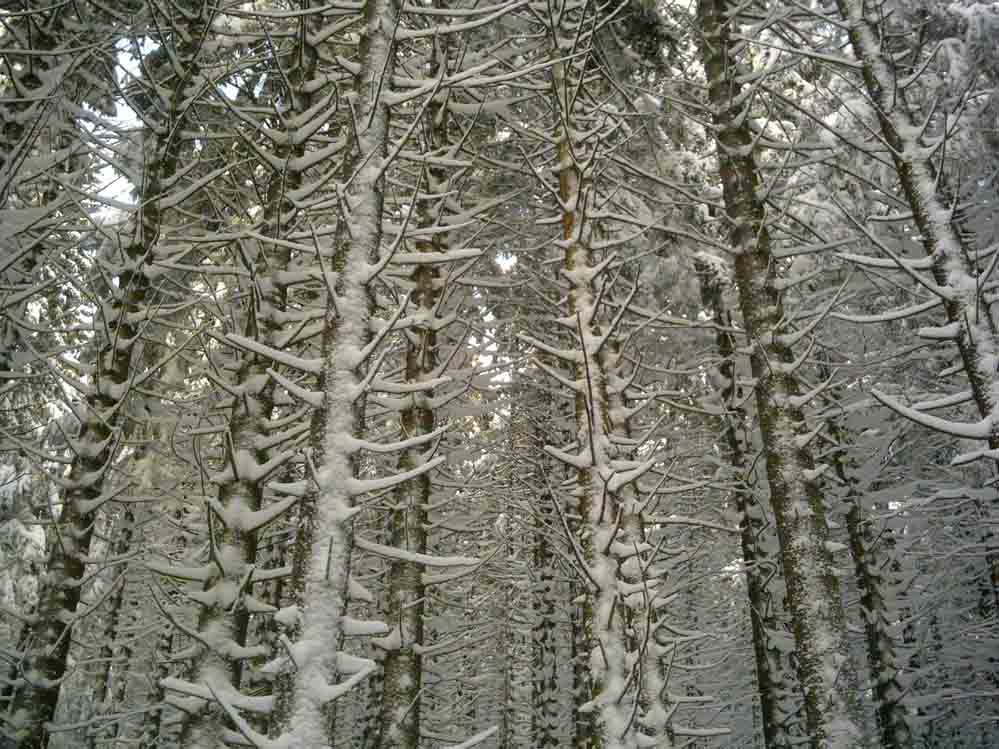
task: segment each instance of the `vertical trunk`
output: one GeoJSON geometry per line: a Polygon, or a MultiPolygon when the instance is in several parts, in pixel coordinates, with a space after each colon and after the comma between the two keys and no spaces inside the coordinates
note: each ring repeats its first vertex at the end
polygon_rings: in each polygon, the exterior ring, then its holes
{"type": "MultiPolygon", "coordinates": [[[[423,668],[421,650],[424,643],[424,620],[426,593],[422,565],[411,560],[391,559],[388,566],[388,584],[382,604],[383,618],[393,630],[389,637],[374,640],[382,655],[380,726],[374,735],[373,749],[416,749],[419,745],[423,668]]],[[[437,426],[437,415],[433,405],[434,391],[426,383],[441,375],[438,364],[437,335],[440,319],[439,300],[443,291],[438,263],[415,263],[407,281],[416,317],[422,321],[407,332],[403,378],[408,392],[412,393],[400,414],[401,440],[430,436],[437,426]]],[[[427,554],[427,509],[431,498],[431,477],[425,472],[401,485],[393,492],[386,539],[391,547],[418,554],[427,554]]],[[[427,231],[439,223],[449,182],[446,169],[431,167],[416,206],[418,227],[427,231]]],[[[423,130],[425,152],[432,153],[447,149],[449,117],[441,101],[431,101],[424,115],[423,130]]],[[[448,35],[435,41],[429,77],[435,77],[446,71],[448,63],[448,35]]],[[[422,444],[401,449],[396,467],[402,473],[418,468],[424,460],[422,444]]],[[[444,234],[434,233],[429,239],[419,238],[414,242],[420,254],[442,254],[449,248],[444,234]]],[[[439,10],[439,1],[431,4],[439,10]]]]}
{"type": "Polygon", "coordinates": [[[587,6],[579,13],[552,12],[546,19],[554,50],[551,71],[551,98],[555,117],[549,137],[545,138],[557,184],[545,188],[557,194],[559,235],[554,245],[561,250],[560,280],[566,284],[556,321],[572,344],[563,344],[548,333],[549,343],[527,335],[523,338],[564,371],[543,367],[574,397],[575,423],[569,451],[549,444],[545,451],[577,474],[574,489],[578,527],[572,530],[571,546],[586,591],[577,628],[577,661],[588,664],[589,675],[575,671],[577,710],[587,716],[577,727],[575,745],[616,749],[647,746],[663,741],[672,713],[661,704],[665,686],[659,666],[660,646],[654,638],[659,581],[651,575],[650,544],[646,542],[642,514],[644,500],[637,482],[655,466],[656,460],[637,461],[628,424],[632,412],[627,391],[633,380],[621,351],[622,322],[635,292],[620,301],[619,311],[605,303],[617,294],[622,268],[610,269],[616,256],[609,249],[619,237],[610,208],[615,191],[603,173],[617,135],[616,122],[600,104],[601,78],[590,54],[603,9],[587,6]]]}
{"type": "Polygon", "coordinates": [[[809,444],[813,436],[802,411],[794,356],[789,339],[765,214],[758,192],[760,185],[743,88],[735,72],[740,50],[732,32],[728,0],[700,0],[698,14],[702,30],[701,53],[707,77],[719,167],[727,213],[732,225],[732,250],[744,324],[753,347],[750,358],[772,502],[780,543],[788,603],[796,645],[796,669],[804,700],[805,725],[811,746],[817,749],[859,743],[861,736],[861,724],[855,702],[858,696],[858,678],[850,657],[838,580],[827,544],[829,537],[824,499],[817,482],[818,471],[809,444]]]}
{"type": "MultiPolygon", "coordinates": [[[[537,749],[555,749],[558,745],[559,712],[558,693],[557,613],[556,604],[555,556],[550,546],[557,522],[552,504],[556,499],[542,489],[535,508],[534,567],[538,579],[533,592],[535,610],[532,631],[533,656],[532,709],[533,746],[537,749]]],[[[542,484],[536,480],[535,486],[542,484]]]]}
{"type": "Polygon", "coordinates": [[[364,389],[362,367],[367,355],[363,353],[369,340],[371,305],[368,287],[382,236],[384,172],[389,136],[389,107],[384,97],[393,75],[395,54],[393,36],[399,10],[396,0],[368,0],[363,9],[363,31],[352,103],[353,150],[345,173],[352,178],[342,197],[343,212],[332,262],[336,280],[327,304],[320,379],[323,401],[313,415],[309,459],[315,469],[311,491],[301,500],[288,589],[290,622],[288,638],[293,644],[276,679],[271,734],[304,747],[322,746],[331,742],[328,707],[343,689],[332,681],[341,674],[351,673],[349,660],[341,651],[345,629],[345,614],[353,537],[351,523],[353,497],[358,493],[355,456],[362,429],[364,389]]]}
{"type": "MultiPolygon", "coordinates": [[[[897,662],[895,640],[890,631],[890,614],[888,609],[885,574],[897,567],[893,560],[880,559],[875,547],[887,548],[891,552],[895,546],[892,528],[883,528],[880,533],[875,533],[862,505],[863,495],[846,459],[842,430],[834,418],[829,422],[829,435],[834,442],[831,459],[835,473],[846,490],[846,530],[862,612],[867,659],[880,735],[881,749],[907,749],[912,746],[913,738],[902,699],[905,690],[899,681],[900,670],[897,662]]],[[[828,378],[828,372],[823,372],[823,379],[828,378]]]]}
{"type": "Polygon", "coordinates": [[[597,745],[597,727],[594,713],[580,711],[576,708],[592,699],[594,690],[593,679],[589,665],[589,630],[587,624],[592,618],[587,602],[573,603],[571,610],[571,653],[573,701],[574,712],[573,719],[572,744],[573,749],[594,749],[597,745]]]}
{"type": "Polygon", "coordinates": [[[101,311],[103,326],[94,330],[98,336],[106,336],[99,346],[92,387],[77,411],[81,426],[73,445],[74,455],[61,496],[62,512],[55,526],[57,539],[47,562],[47,574],[39,596],[38,610],[31,620],[31,648],[25,653],[22,680],[14,694],[12,712],[8,722],[16,732],[18,749],[45,749],[50,738],[48,723],[53,719],[58,702],[60,683],[65,674],[73,624],[81,598],[83,580],[97,516],[106,487],[104,483],[117,448],[118,436],[124,425],[124,405],[133,375],[133,358],[141,335],[132,321],[145,307],[151,284],[144,268],[160,233],[162,214],[159,202],[178,166],[182,93],[187,82],[196,71],[194,46],[189,45],[178,51],[183,79],[178,81],[167,110],[169,120],[160,134],[151,135],[142,210],[133,242],[121,250],[117,281],[111,301],[104,304],[101,311]]]}
{"type": "Polygon", "coordinates": [[[381,712],[383,684],[382,672],[379,671],[371,676],[368,681],[365,705],[366,711],[360,744],[363,749],[370,749],[382,740],[380,735],[383,728],[381,721],[381,712]]]}
{"type": "Polygon", "coordinates": [[[511,749],[514,732],[514,724],[516,715],[513,695],[514,689],[513,683],[514,679],[515,646],[512,639],[510,609],[502,606],[497,613],[497,620],[499,632],[497,652],[501,660],[502,666],[500,693],[500,711],[497,738],[498,749],[511,749]]]}
{"type": "Polygon", "coordinates": [[[173,727],[166,698],[166,690],[162,685],[170,677],[175,634],[173,627],[164,626],[158,634],[154,653],[155,673],[152,677],[153,687],[150,691],[150,702],[153,706],[144,724],[138,743],[139,749],[153,749],[172,737],[173,727]]]}
{"type": "MultiPolygon", "coordinates": [[[[198,600],[203,606],[197,627],[211,644],[195,662],[189,685],[193,692],[206,685],[219,700],[238,699],[246,660],[267,653],[267,646],[247,647],[251,612],[266,612],[270,607],[253,595],[260,527],[254,514],[263,509],[265,487],[269,478],[292,459],[294,453],[277,445],[265,450],[258,446],[275,431],[269,427],[274,411],[275,380],[268,373],[281,368],[268,357],[258,353],[236,352],[238,365],[228,391],[238,393],[228,418],[227,466],[212,478],[219,487],[217,508],[208,508],[218,528],[213,572],[198,600]]],[[[308,39],[314,30],[316,15],[305,13],[298,20],[298,40],[283,79],[288,87],[283,96],[288,103],[282,118],[289,130],[287,144],[277,149],[273,160],[282,165],[270,178],[255,257],[244,259],[246,275],[254,280],[253,291],[245,295],[250,301],[242,341],[253,341],[269,348],[279,348],[287,314],[286,288],[282,280],[291,259],[291,250],[281,241],[297,211],[286,196],[304,183],[300,163],[307,152],[309,137],[300,137],[294,128],[313,104],[313,96],[305,90],[314,77],[318,52],[308,39]]],[[[217,744],[228,727],[224,709],[210,701],[187,722],[182,738],[183,747],[208,747],[217,744]]],[[[264,510],[268,523],[290,511],[295,500],[288,497],[264,510]]],[[[309,10],[310,0],[302,0],[302,11],[309,10]]]]}
{"type": "MultiPolygon", "coordinates": [[[[30,348],[38,331],[30,312],[32,306],[49,304],[41,295],[59,270],[45,267],[45,258],[77,253],[85,227],[73,224],[84,216],[78,199],[63,183],[83,186],[87,177],[86,147],[77,139],[75,115],[89,94],[105,95],[107,90],[82,84],[81,69],[91,62],[89,55],[71,52],[68,47],[92,45],[99,24],[92,18],[93,28],[83,30],[74,8],[28,3],[4,17],[4,74],[0,96],[0,226],[0,287],[4,288],[0,305],[0,377],[4,433],[25,435],[48,417],[46,404],[64,398],[64,384],[37,377],[30,348]],[[17,218],[20,209],[34,214],[28,221],[17,218]]],[[[3,720],[16,728],[19,720],[33,720],[31,712],[45,712],[58,693],[58,685],[45,684],[46,674],[33,674],[34,686],[26,681],[24,667],[37,660],[28,650],[42,624],[38,619],[53,611],[35,609],[19,632],[15,661],[3,686],[3,720]],[[17,703],[27,710],[10,721],[5,714],[17,703]],[[36,685],[40,701],[33,699],[36,685]]],[[[34,468],[36,457],[29,452],[13,460],[41,478],[47,473],[34,468]]],[[[50,674],[60,671],[61,652],[43,659],[50,674]]],[[[35,518],[47,517],[53,503],[49,500],[31,510],[35,518]]],[[[98,350],[100,345],[83,347],[89,354],[98,350]]],[[[42,582],[40,593],[44,596],[49,586],[42,582]]],[[[58,543],[58,538],[49,538],[47,544],[58,543]]],[[[49,570],[59,563],[50,559],[49,570]]],[[[43,335],[41,351],[48,344],[43,335]]]]}
{"type": "Polygon", "coordinates": [[[713,262],[698,260],[694,262],[700,279],[702,301],[712,316],[716,331],[716,343],[721,361],[718,368],[721,406],[727,411],[723,419],[722,440],[734,471],[736,510],[739,518],[740,540],[745,568],[753,649],[764,740],[767,749],[791,746],[786,724],[788,716],[781,707],[781,697],[790,692],[783,656],[769,635],[780,628],[766,583],[775,563],[768,558],[764,536],[773,532],[765,522],[763,509],[749,483],[747,416],[740,404],[742,396],[736,380],[735,353],[731,314],[727,311],[723,296],[723,280],[713,262]]]}
{"type": "MultiPolygon", "coordinates": [[[[128,569],[126,565],[112,583],[113,591],[108,597],[106,619],[100,652],[100,669],[94,691],[94,698],[98,703],[98,710],[106,715],[113,715],[121,703],[120,697],[126,681],[131,648],[126,644],[120,644],[122,625],[132,624],[126,608],[126,592],[128,569]]],[[[115,537],[112,556],[116,558],[123,558],[132,548],[135,514],[127,504],[122,511],[115,537]]],[[[110,725],[97,727],[91,731],[89,742],[91,749],[96,749],[98,745],[109,739],[113,742],[120,729],[117,719],[113,719],[110,725]]]]}
{"type": "MultiPolygon", "coordinates": [[[[999,331],[989,303],[985,301],[984,286],[974,259],[977,252],[958,205],[959,201],[942,168],[938,169],[932,160],[937,150],[925,143],[923,127],[914,122],[883,25],[884,17],[876,10],[868,10],[864,0],[837,0],[836,4],[843,19],[848,23],[849,37],[855,58],[860,62],[864,87],[871,102],[914,222],[921,236],[926,255],[932,260],[931,271],[935,283],[948,292],[943,304],[948,322],[956,325],[953,339],[957,346],[976,406],[983,419],[994,418],[997,412],[996,377],[992,347],[999,331]]],[[[992,599],[993,610],[999,612],[999,545],[987,522],[980,536],[986,551],[991,589],[984,593],[992,599]]],[[[999,450],[999,430],[994,425],[986,439],[992,451],[999,450]]]]}
{"type": "Polygon", "coordinates": [[[603,320],[600,299],[609,282],[591,245],[596,227],[586,212],[597,211],[592,150],[596,145],[580,135],[593,123],[579,119],[573,99],[583,69],[559,63],[553,67],[554,95],[559,104],[563,123],[557,135],[563,255],[562,273],[569,282],[565,318],[578,344],[571,361],[576,383],[576,436],[581,453],[572,455],[551,447],[549,453],[579,471],[580,546],[586,566],[584,573],[592,589],[583,610],[583,627],[590,652],[594,695],[577,709],[598,712],[597,731],[588,739],[593,745],[615,749],[635,746],[640,732],[654,734],[662,729],[666,714],[657,701],[662,688],[653,688],[653,699],[643,704],[642,695],[659,674],[654,663],[656,648],[646,627],[648,612],[644,608],[655,596],[654,582],[646,579],[640,555],[646,553],[639,503],[633,484],[652,464],[636,464],[626,452],[623,409],[613,407],[620,379],[616,370],[616,353],[607,340],[615,335],[615,322],[603,320]],[[637,591],[626,598],[622,592],[624,588],[637,591]]]}
{"type": "MultiPolygon", "coordinates": [[[[168,691],[166,687],[171,677],[177,675],[189,665],[185,660],[173,656],[185,646],[180,630],[171,622],[161,619],[156,627],[149,632],[151,638],[142,670],[145,683],[148,685],[142,698],[147,707],[141,719],[132,726],[127,739],[129,744],[134,743],[141,749],[157,749],[161,746],[168,746],[175,749],[179,741],[179,733],[183,726],[183,712],[168,701],[168,691]]],[[[187,535],[182,531],[172,539],[179,557],[189,551],[187,535]]],[[[185,524],[185,512],[177,507],[170,515],[170,524],[181,530],[185,524]]],[[[140,595],[135,602],[143,610],[148,602],[147,595],[140,595]]],[[[145,578],[155,575],[152,571],[146,571],[145,578]]]]}
{"type": "MultiPolygon", "coordinates": [[[[901,702],[906,689],[900,684],[894,640],[890,633],[884,593],[885,583],[882,572],[886,568],[875,556],[874,547],[878,540],[871,531],[860,504],[860,497],[850,491],[846,522],[850,551],[854,564],[855,577],[860,595],[867,657],[874,695],[882,749],[906,749],[912,746],[913,737],[908,723],[906,706],[901,702]]],[[[888,544],[891,531],[886,529],[880,543],[888,544]]]]}
{"type": "MultiPolygon", "coordinates": [[[[384,653],[382,682],[381,727],[374,748],[393,747],[416,749],[419,743],[420,711],[419,697],[422,681],[422,659],[419,649],[424,641],[424,613],[426,592],[423,580],[423,565],[410,560],[392,559],[388,564],[386,600],[383,605],[384,619],[393,630],[389,637],[375,640],[375,645],[384,653]]],[[[427,264],[417,264],[411,277],[415,290],[413,302],[426,317],[426,328],[408,335],[405,356],[405,377],[407,385],[414,386],[433,377],[436,370],[436,336],[433,325],[438,285],[434,283],[439,275],[427,264]]],[[[427,554],[427,506],[430,499],[431,483],[429,473],[423,473],[394,490],[388,530],[388,545],[412,553],[427,554]]],[[[424,389],[401,414],[402,435],[404,439],[429,435],[435,430],[436,416],[430,403],[433,393],[424,389]]],[[[400,472],[411,471],[423,462],[421,447],[409,447],[402,450],[397,465],[400,472]]],[[[422,246],[420,251],[431,252],[437,248],[422,246]]]]}
{"type": "MultiPolygon", "coordinates": [[[[587,465],[580,472],[580,514],[582,518],[582,548],[589,570],[599,570],[601,576],[591,581],[596,587],[584,609],[584,627],[587,650],[591,650],[593,698],[577,708],[583,711],[599,710],[597,734],[591,738],[593,745],[613,749],[630,745],[633,737],[629,723],[630,706],[625,691],[629,682],[626,663],[627,644],[623,612],[618,610],[618,588],[619,560],[609,552],[621,510],[616,492],[608,492],[600,469],[608,470],[611,457],[606,451],[609,445],[605,438],[608,405],[603,361],[592,348],[582,351],[574,373],[576,381],[586,383],[576,397],[576,424],[580,444],[589,446],[587,465]]],[[[580,345],[586,347],[586,339],[594,335],[593,326],[598,325],[595,294],[589,272],[596,263],[581,239],[575,210],[563,213],[564,271],[580,281],[572,286],[568,301],[569,319],[578,317],[580,345]]],[[[581,174],[575,164],[564,166],[559,179],[560,197],[564,205],[579,205],[581,174]]],[[[560,159],[570,160],[568,142],[560,145],[560,159]]],[[[564,82],[557,87],[556,95],[569,98],[568,86],[564,82]]]]}

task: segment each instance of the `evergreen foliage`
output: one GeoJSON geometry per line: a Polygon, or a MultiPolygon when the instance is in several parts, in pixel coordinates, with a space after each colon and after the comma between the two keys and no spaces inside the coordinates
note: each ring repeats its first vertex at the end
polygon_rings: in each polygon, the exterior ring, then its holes
{"type": "Polygon", "coordinates": [[[0,8],[0,746],[21,749],[303,749],[640,748],[985,749],[999,744],[999,236],[995,190],[999,166],[999,9],[973,0],[689,0],[360,0],[9,0],[0,8]]]}

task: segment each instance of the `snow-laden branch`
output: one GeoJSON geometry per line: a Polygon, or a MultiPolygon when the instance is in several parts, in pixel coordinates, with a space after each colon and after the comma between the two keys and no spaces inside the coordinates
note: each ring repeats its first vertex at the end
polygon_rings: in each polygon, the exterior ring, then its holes
{"type": "Polygon", "coordinates": [[[351,478],[344,481],[343,486],[350,496],[357,496],[369,492],[381,491],[397,486],[420,476],[436,468],[446,461],[446,456],[437,456],[432,459],[410,470],[384,477],[368,479],[355,479],[351,478]]]}
{"type": "Polygon", "coordinates": [[[249,352],[259,354],[277,363],[302,372],[315,375],[320,373],[322,366],[322,360],[302,358],[271,347],[253,339],[237,334],[227,334],[224,340],[230,344],[249,352]]]}
{"type": "Polygon", "coordinates": [[[354,542],[356,547],[360,549],[384,558],[404,561],[419,565],[430,567],[461,567],[478,565],[481,561],[475,558],[459,556],[437,556],[412,552],[392,546],[388,546],[367,540],[360,537],[355,537],[354,542]]]}
{"type": "Polygon", "coordinates": [[[986,417],[976,422],[967,423],[954,421],[937,417],[920,410],[906,406],[890,396],[872,388],[871,394],[880,402],[893,411],[915,423],[929,429],[963,439],[978,440],[989,440],[995,436],[996,426],[993,418],[986,417]]]}

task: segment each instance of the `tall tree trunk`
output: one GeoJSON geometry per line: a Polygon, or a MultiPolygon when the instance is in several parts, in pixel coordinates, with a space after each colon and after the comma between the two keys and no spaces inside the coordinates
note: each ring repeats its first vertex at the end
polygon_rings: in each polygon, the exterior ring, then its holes
{"type": "MultiPolygon", "coordinates": [[[[593,671],[593,696],[576,709],[597,712],[597,730],[589,737],[577,735],[582,741],[608,749],[638,746],[639,734],[643,743],[662,733],[668,714],[658,700],[665,688],[659,681],[657,646],[652,637],[654,617],[646,607],[654,607],[657,582],[647,578],[648,565],[642,563],[647,551],[638,495],[634,485],[654,464],[635,462],[627,447],[627,413],[617,389],[627,380],[618,370],[618,353],[612,342],[622,318],[604,320],[601,299],[611,281],[592,246],[598,228],[588,212],[598,213],[599,200],[594,189],[596,136],[582,136],[595,122],[580,117],[576,99],[585,64],[556,62],[553,67],[553,98],[558,102],[561,121],[556,137],[559,169],[558,191],[561,208],[562,275],[569,281],[563,320],[576,340],[570,355],[534,340],[534,344],[571,366],[575,389],[575,426],[579,454],[548,446],[549,454],[578,471],[580,536],[574,543],[583,556],[585,582],[591,587],[582,620],[593,671]]],[[[573,44],[565,29],[555,25],[554,34],[568,48],[573,44]]]]}
{"type": "MultiPolygon", "coordinates": [[[[594,689],[593,680],[589,665],[590,661],[590,636],[588,623],[592,620],[588,599],[578,603],[574,602],[571,608],[571,648],[570,657],[572,669],[573,715],[572,749],[593,749],[598,738],[596,718],[594,712],[583,712],[576,709],[593,698],[594,689]]],[[[574,586],[574,590],[582,590],[583,586],[574,586]]]]}
{"type": "MultiPolygon", "coordinates": [[[[126,682],[131,650],[129,645],[119,644],[123,627],[136,624],[126,607],[129,566],[124,566],[112,582],[112,593],[108,597],[106,608],[106,619],[101,641],[99,673],[95,683],[94,698],[98,703],[98,711],[112,717],[110,726],[99,725],[91,730],[89,738],[90,749],[96,749],[103,741],[114,740],[120,730],[119,719],[113,717],[116,707],[120,707],[120,696],[126,682]]],[[[114,530],[113,558],[122,559],[132,550],[135,520],[134,514],[130,505],[124,505],[117,526],[114,530]]]]}
{"type": "MultiPolygon", "coordinates": [[[[78,136],[76,114],[85,102],[93,106],[109,92],[86,77],[96,57],[107,49],[94,42],[104,19],[90,19],[90,26],[83,25],[74,8],[59,7],[43,2],[25,2],[4,15],[4,74],[0,89],[0,233],[0,379],[4,433],[25,435],[46,418],[47,404],[63,399],[65,384],[37,374],[38,354],[50,344],[32,320],[31,308],[53,309],[45,294],[51,294],[52,280],[59,280],[59,268],[49,268],[46,260],[78,254],[86,219],[78,196],[64,185],[85,186],[90,174],[86,147],[78,136]],[[17,218],[21,211],[31,218],[26,221],[17,218]]],[[[2,703],[5,714],[18,693],[24,694],[23,661],[15,661],[3,683],[2,703]]],[[[37,468],[37,455],[29,452],[15,457],[16,472],[30,471],[43,483],[48,472],[37,468]]],[[[14,657],[23,657],[37,627],[30,620],[40,613],[36,609],[21,629],[14,657]]],[[[31,518],[48,520],[52,502],[49,498],[29,509],[31,518]]],[[[96,354],[97,346],[82,345],[88,354],[96,354]]],[[[59,539],[47,538],[47,548],[59,539]]]]}
{"type": "MultiPolygon", "coordinates": [[[[895,639],[890,631],[893,614],[888,610],[892,587],[885,578],[898,570],[898,562],[893,557],[895,541],[893,528],[884,527],[877,534],[863,506],[865,491],[856,476],[856,468],[849,459],[846,436],[838,418],[832,417],[827,421],[829,438],[833,442],[828,459],[845,492],[846,515],[845,520],[849,550],[853,562],[855,580],[860,596],[868,668],[880,735],[881,749],[907,749],[912,746],[913,737],[905,706],[902,701],[906,689],[901,684],[895,639]],[[878,548],[887,549],[888,559],[878,552],[878,548]]],[[[820,369],[821,380],[828,380],[832,373],[824,362],[820,369]]]]}
{"type": "MultiPolygon", "coordinates": [[[[848,489],[846,523],[850,552],[854,565],[855,578],[860,595],[860,604],[863,618],[867,660],[874,696],[882,749],[907,749],[912,746],[913,736],[908,721],[906,707],[902,700],[906,690],[899,681],[900,673],[894,639],[890,633],[885,590],[884,570],[892,568],[878,557],[875,548],[878,543],[891,546],[891,529],[883,529],[880,539],[873,533],[870,522],[861,508],[861,498],[851,485],[848,489]]],[[[837,474],[849,482],[845,472],[837,464],[837,474]]],[[[838,430],[831,428],[830,434],[835,440],[838,430]]]]}
{"type": "MultiPolygon", "coordinates": [[[[240,250],[246,277],[251,279],[243,335],[229,339],[234,344],[235,372],[226,389],[236,394],[228,420],[225,468],[211,477],[218,486],[218,507],[208,507],[210,527],[217,527],[212,573],[199,597],[202,607],[197,630],[211,635],[203,640],[202,654],[194,659],[191,679],[172,683],[173,689],[202,695],[206,686],[214,697],[190,716],[182,736],[182,748],[215,746],[232,727],[224,701],[239,702],[246,660],[268,653],[267,645],[247,646],[251,613],[264,613],[272,608],[252,594],[258,575],[258,540],[264,526],[290,513],[298,499],[293,495],[264,504],[264,493],[268,480],[295,457],[294,451],[272,441],[275,406],[276,379],[283,368],[264,353],[252,351],[255,344],[267,351],[284,348],[282,333],[295,318],[287,310],[286,281],[292,254],[285,239],[299,213],[288,196],[304,184],[303,164],[311,139],[310,122],[300,122],[315,98],[308,88],[315,78],[318,51],[309,39],[317,26],[317,15],[310,11],[310,0],[303,0],[289,69],[281,71],[286,105],[282,119],[288,135],[274,153],[273,163],[281,165],[271,173],[258,232],[253,254],[247,259],[244,245],[240,250]]],[[[334,97],[328,97],[324,105],[332,111],[334,97]]]]}
{"type": "MultiPolygon", "coordinates": [[[[420,743],[421,694],[423,677],[424,618],[427,589],[423,579],[424,566],[411,559],[399,558],[388,561],[387,586],[381,606],[383,618],[392,629],[390,636],[373,641],[383,656],[380,721],[372,749],[417,749],[420,743]]],[[[409,402],[400,412],[401,439],[425,438],[436,430],[437,419],[432,382],[441,375],[437,348],[442,319],[439,301],[444,291],[440,266],[449,247],[445,234],[439,232],[415,239],[416,252],[426,256],[439,255],[414,264],[407,280],[416,318],[422,321],[406,332],[403,379],[409,402]]],[[[431,500],[432,482],[427,471],[395,488],[388,519],[387,542],[391,547],[420,555],[427,554],[427,509],[431,500]]],[[[448,171],[438,166],[430,166],[426,186],[421,183],[416,205],[418,228],[431,233],[442,221],[450,183],[448,171]]],[[[431,100],[423,116],[422,129],[425,153],[449,153],[449,116],[443,100],[431,100]]],[[[448,72],[448,34],[435,41],[428,75],[433,78],[448,72]]],[[[418,467],[424,462],[422,443],[401,449],[396,465],[402,474],[418,467]]],[[[442,4],[436,0],[430,6],[439,10],[442,4]]]]}
{"type": "Polygon", "coordinates": [[[700,0],[697,14],[702,29],[701,54],[707,77],[719,168],[727,213],[732,225],[732,250],[744,324],[752,346],[750,359],[772,503],[780,542],[788,605],[796,644],[796,672],[804,696],[805,724],[811,747],[822,749],[860,743],[862,727],[855,701],[858,697],[858,677],[850,656],[839,584],[831,555],[825,505],[811,448],[812,433],[803,414],[795,359],[789,342],[795,338],[787,329],[764,208],[759,193],[760,179],[753,151],[754,139],[745,109],[749,105],[736,70],[740,55],[732,26],[732,8],[727,0],[700,0]]]}
{"type": "Polygon", "coordinates": [[[749,468],[748,417],[741,405],[743,397],[736,380],[735,347],[732,316],[726,308],[723,293],[725,282],[715,261],[697,258],[695,264],[701,286],[701,295],[705,308],[711,313],[716,333],[716,344],[720,360],[717,372],[720,380],[720,405],[726,412],[723,417],[722,436],[734,474],[734,498],[739,519],[740,539],[746,578],[753,649],[764,739],[767,749],[791,746],[787,723],[790,717],[781,704],[792,691],[793,675],[787,672],[782,654],[770,635],[781,628],[767,583],[775,563],[768,558],[766,537],[774,533],[765,520],[764,510],[749,483],[749,468]]]}
{"type": "Polygon", "coordinates": [[[111,301],[103,305],[95,334],[100,340],[91,388],[78,408],[79,431],[72,445],[73,457],[60,499],[62,511],[55,525],[56,541],[50,555],[36,613],[30,620],[30,649],[25,653],[21,684],[16,689],[9,723],[16,731],[18,749],[43,749],[49,745],[49,725],[55,714],[82,592],[82,585],[97,516],[110,488],[107,480],[121,431],[125,427],[124,404],[129,395],[137,346],[141,339],[136,323],[145,307],[151,286],[146,270],[164,218],[160,204],[178,167],[184,86],[196,72],[196,48],[190,42],[177,50],[181,75],[165,108],[167,120],[158,134],[150,134],[145,177],[143,208],[136,222],[136,237],[109,264],[118,271],[111,301]]]}
{"type": "Polygon", "coordinates": [[[337,275],[328,302],[323,336],[320,381],[322,400],[312,419],[309,462],[313,469],[311,490],[301,499],[288,590],[288,641],[293,644],[276,679],[271,735],[304,747],[331,743],[329,706],[344,690],[334,682],[341,675],[359,676],[372,670],[342,652],[343,639],[350,624],[345,618],[353,536],[351,521],[353,498],[363,490],[357,476],[356,456],[362,434],[365,390],[363,366],[371,352],[364,352],[370,338],[371,300],[369,290],[382,236],[385,160],[388,154],[390,109],[386,99],[395,64],[394,32],[400,10],[395,0],[368,0],[363,9],[363,29],[352,103],[352,149],[344,174],[351,181],[342,196],[342,213],[330,269],[337,275]]]}
{"type": "MultiPolygon", "coordinates": [[[[974,260],[978,255],[971,232],[965,224],[963,210],[958,207],[960,201],[943,168],[935,166],[933,159],[938,150],[925,142],[924,127],[914,121],[886,31],[886,22],[882,13],[862,0],[836,0],[841,18],[846,22],[854,56],[861,65],[863,83],[877,120],[926,254],[931,260],[930,270],[935,283],[945,291],[943,305],[951,330],[948,335],[957,346],[973,399],[984,422],[989,422],[989,429],[978,438],[987,442],[991,451],[999,450],[999,429],[996,425],[997,403],[996,376],[991,342],[999,336],[999,327],[983,291],[985,280],[974,260]]],[[[999,542],[987,521],[980,536],[986,552],[991,590],[984,593],[992,599],[993,612],[999,612],[999,542]]],[[[875,391],[875,396],[902,415],[918,419],[918,415],[875,391]]],[[[947,431],[947,421],[937,420],[936,428],[947,431]]],[[[999,464],[993,462],[993,471],[999,473],[999,464]]]]}
{"type": "Polygon", "coordinates": [[[533,586],[534,616],[532,630],[533,662],[532,695],[532,718],[533,744],[536,749],[555,749],[559,743],[558,729],[560,720],[558,694],[559,688],[557,618],[557,587],[554,549],[549,548],[554,542],[558,522],[552,503],[559,500],[542,488],[544,479],[538,475],[533,482],[539,491],[534,509],[535,523],[533,565],[538,582],[533,586]]]}

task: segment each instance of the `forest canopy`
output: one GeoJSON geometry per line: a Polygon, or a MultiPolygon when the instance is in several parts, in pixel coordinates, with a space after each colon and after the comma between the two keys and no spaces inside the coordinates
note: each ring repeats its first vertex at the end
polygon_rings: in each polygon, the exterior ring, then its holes
{"type": "Polygon", "coordinates": [[[947,0],[0,0],[0,748],[85,749],[514,749],[990,749],[999,741],[999,3],[947,0]]]}

